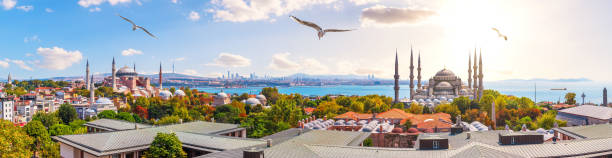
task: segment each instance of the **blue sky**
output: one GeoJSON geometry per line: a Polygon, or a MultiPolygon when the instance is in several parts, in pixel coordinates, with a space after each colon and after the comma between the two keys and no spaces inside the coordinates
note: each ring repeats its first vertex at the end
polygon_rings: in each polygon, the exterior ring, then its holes
{"type": "Polygon", "coordinates": [[[205,1],[183,0],[61,0],[0,0],[0,75],[4,76],[10,71],[17,79],[83,75],[85,60],[89,59],[93,73],[110,72],[111,57],[116,57],[119,66],[135,64],[140,73],[155,73],[161,61],[165,70],[170,71],[172,62],[176,62],[176,72],[201,76],[219,76],[229,70],[246,75],[252,72],[277,76],[300,72],[312,74],[350,74],[363,75],[372,74],[384,78],[392,78],[394,52],[397,47],[400,56],[401,76],[408,76],[408,60],[411,44],[416,52],[420,50],[423,58],[423,76],[431,76],[446,66],[460,76],[467,76],[467,54],[475,47],[483,49],[485,76],[488,80],[543,78],[587,78],[599,81],[610,81],[609,63],[612,59],[609,45],[612,41],[612,32],[608,30],[612,25],[610,1],[590,1],[586,3],[576,0],[544,1],[482,1],[476,0],[454,1],[394,0],[221,0],[205,1]],[[289,14],[314,22],[325,28],[350,28],[358,30],[342,33],[329,33],[319,41],[313,29],[300,25],[289,19],[289,14]],[[131,25],[119,18],[116,13],[129,18],[155,34],[160,39],[151,38],[141,31],[131,31],[131,25]],[[508,41],[502,41],[490,27],[496,27],[509,37],[508,41]]]}

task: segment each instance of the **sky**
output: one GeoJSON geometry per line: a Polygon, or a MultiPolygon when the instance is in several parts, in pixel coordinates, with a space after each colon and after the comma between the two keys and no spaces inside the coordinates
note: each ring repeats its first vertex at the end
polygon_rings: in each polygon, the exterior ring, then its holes
{"type": "Polygon", "coordinates": [[[161,61],[165,72],[171,71],[173,62],[178,73],[216,78],[229,71],[245,74],[280,76],[301,73],[321,75],[330,74],[374,75],[380,78],[393,78],[393,62],[396,50],[399,56],[401,78],[406,80],[409,75],[409,56],[412,48],[416,59],[420,51],[424,79],[428,78],[445,67],[463,78],[467,78],[468,55],[473,54],[475,49],[482,53],[485,80],[526,79],[539,78],[552,79],[575,78],[586,78],[597,81],[611,81],[610,64],[612,60],[612,33],[609,29],[612,24],[612,1],[596,0],[587,2],[575,0],[515,0],[509,1],[455,0],[214,0],[209,1],[193,0],[0,0],[0,75],[5,76],[10,72],[15,79],[41,78],[84,75],[85,63],[88,59],[93,73],[110,73],[113,56],[120,67],[135,65],[139,73],[148,74],[157,73],[161,61]],[[290,19],[290,15],[316,23],[324,28],[343,29],[355,29],[349,32],[329,33],[319,40],[314,29],[301,25],[290,19]],[[116,15],[127,17],[159,38],[152,38],[140,30],[132,31],[131,25],[116,15]],[[491,28],[497,28],[508,40],[502,38],[491,28]]]}

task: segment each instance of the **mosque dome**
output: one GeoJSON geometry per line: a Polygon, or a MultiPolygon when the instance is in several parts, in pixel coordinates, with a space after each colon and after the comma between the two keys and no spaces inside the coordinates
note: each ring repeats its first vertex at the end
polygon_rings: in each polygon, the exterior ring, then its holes
{"type": "Polygon", "coordinates": [[[98,99],[98,101],[97,99],[95,103],[98,104],[113,104],[113,103],[110,99],[103,97],[101,98],[98,99]]]}
{"type": "Polygon", "coordinates": [[[438,83],[435,87],[437,89],[453,89],[453,86],[448,82],[443,81],[443,82],[438,83]]]}
{"type": "Polygon", "coordinates": [[[172,97],[172,93],[171,93],[167,90],[163,90],[165,91],[161,91],[159,94],[160,97],[164,99],[167,99],[172,97]]]}
{"type": "Polygon", "coordinates": [[[447,69],[443,69],[439,71],[438,71],[435,76],[438,77],[453,77],[456,75],[453,72],[447,69]]]}
{"type": "Polygon", "coordinates": [[[246,104],[251,105],[257,105],[262,103],[257,99],[253,98],[252,98],[248,98],[245,102],[246,104]]]}
{"type": "Polygon", "coordinates": [[[64,92],[56,92],[56,96],[64,96],[64,92]]]}
{"type": "Polygon", "coordinates": [[[265,96],[260,94],[261,95],[257,95],[256,98],[256,99],[261,100],[263,99],[264,100],[267,98],[265,96]]]}
{"type": "Polygon", "coordinates": [[[215,97],[216,98],[225,99],[223,98],[228,98],[228,95],[226,93],[222,92],[218,93],[215,97]]]}
{"type": "Polygon", "coordinates": [[[116,76],[119,77],[133,77],[139,75],[134,71],[135,70],[127,66],[125,66],[121,68],[116,72],[116,76]]]}
{"type": "Polygon", "coordinates": [[[176,90],[174,93],[175,96],[181,96],[181,97],[186,95],[184,91],[180,90],[176,90]]]}

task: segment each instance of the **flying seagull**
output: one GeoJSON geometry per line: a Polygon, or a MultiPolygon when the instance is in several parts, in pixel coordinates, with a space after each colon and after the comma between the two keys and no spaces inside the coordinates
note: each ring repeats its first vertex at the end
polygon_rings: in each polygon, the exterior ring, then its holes
{"type": "Polygon", "coordinates": [[[294,16],[290,16],[293,20],[303,25],[308,26],[315,29],[319,33],[317,34],[319,39],[319,40],[326,34],[324,33],[331,32],[342,32],[351,31],[353,30],[341,29],[327,29],[323,30],[321,27],[314,23],[306,21],[301,20],[294,16]]]}
{"type": "Polygon", "coordinates": [[[152,37],[157,39],[157,37],[155,36],[147,30],[144,28],[135,24],[134,22],[122,16],[117,14],[119,16],[126,21],[132,24],[132,30],[134,31],[138,29],[140,29],[144,31],[146,33],[152,37]]]}
{"type": "Polygon", "coordinates": [[[503,37],[506,42],[507,40],[507,36],[500,33],[500,31],[496,28],[492,28],[492,30],[496,31],[499,37],[503,37]]]}

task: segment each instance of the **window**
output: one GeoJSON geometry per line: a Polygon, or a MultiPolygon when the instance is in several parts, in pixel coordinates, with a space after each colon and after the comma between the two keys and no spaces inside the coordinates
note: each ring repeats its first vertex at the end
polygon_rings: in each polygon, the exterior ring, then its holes
{"type": "Polygon", "coordinates": [[[433,149],[438,149],[439,147],[439,141],[433,141],[433,149]]]}
{"type": "Polygon", "coordinates": [[[119,154],[114,154],[113,153],[112,158],[120,158],[122,156],[119,154]]]}

